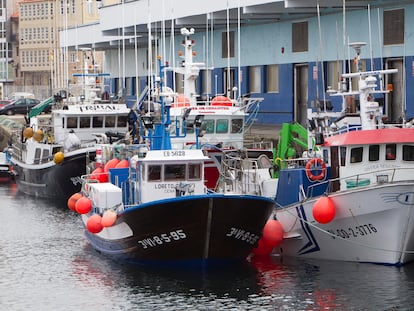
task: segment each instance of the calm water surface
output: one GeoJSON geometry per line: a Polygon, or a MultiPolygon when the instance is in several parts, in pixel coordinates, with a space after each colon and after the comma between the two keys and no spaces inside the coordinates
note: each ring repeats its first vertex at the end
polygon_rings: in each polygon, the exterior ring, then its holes
{"type": "Polygon", "coordinates": [[[64,206],[22,195],[10,184],[1,184],[0,189],[1,204],[0,209],[0,310],[186,310],[414,310],[414,265],[410,264],[400,268],[366,264],[313,261],[274,258],[256,259],[237,266],[192,271],[157,269],[117,264],[92,250],[84,237],[79,217],[64,206]]]}

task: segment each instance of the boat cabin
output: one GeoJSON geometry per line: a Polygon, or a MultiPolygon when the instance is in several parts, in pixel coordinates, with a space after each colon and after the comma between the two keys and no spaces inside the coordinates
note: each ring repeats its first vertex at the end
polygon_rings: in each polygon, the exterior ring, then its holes
{"type": "Polygon", "coordinates": [[[172,124],[170,129],[172,138],[172,142],[173,148],[191,148],[196,142],[194,124],[196,121],[197,116],[201,116],[200,120],[201,124],[199,128],[199,135],[198,140],[200,145],[207,144],[215,145],[219,144],[223,148],[239,149],[243,147],[244,131],[244,120],[246,115],[239,107],[231,106],[196,106],[192,107],[185,124],[182,120],[185,108],[171,108],[171,114],[172,124]],[[194,140],[188,139],[194,135],[194,140]],[[186,123],[186,129],[183,127],[186,123]],[[183,136],[187,133],[187,137],[183,136]]]}
{"type": "Polygon", "coordinates": [[[208,160],[201,150],[153,150],[147,152],[146,156],[138,161],[137,175],[140,185],[140,202],[143,203],[161,199],[165,199],[172,198],[177,196],[203,194],[207,193],[204,184],[204,161],[208,160]]]}
{"type": "Polygon", "coordinates": [[[331,179],[340,178],[340,183],[334,182],[334,190],[347,189],[354,187],[378,183],[391,182],[409,178],[414,172],[414,129],[404,129],[404,135],[401,135],[401,128],[385,128],[368,131],[354,131],[326,138],[322,150],[323,158],[326,163],[331,163],[331,179]],[[407,136],[407,130],[413,133],[407,136]]]}
{"type": "Polygon", "coordinates": [[[52,113],[51,127],[53,130],[54,140],[57,142],[62,142],[66,139],[69,132],[73,131],[82,142],[89,141],[94,141],[96,138],[96,134],[103,134],[107,132],[121,133],[125,134],[128,130],[128,115],[131,110],[125,106],[127,105],[106,103],[104,104],[91,104],[69,105],[64,109],[54,110],[52,113]]]}

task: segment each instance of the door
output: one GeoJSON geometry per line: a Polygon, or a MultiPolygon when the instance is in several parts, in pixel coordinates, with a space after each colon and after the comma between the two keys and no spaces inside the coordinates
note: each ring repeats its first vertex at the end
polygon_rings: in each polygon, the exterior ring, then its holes
{"type": "Polygon", "coordinates": [[[403,118],[405,118],[405,102],[403,94],[405,94],[404,87],[404,74],[403,59],[391,59],[386,61],[386,69],[396,69],[399,71],[397,73],[386,75],[385,79],[386,83],[386,88],[390,89],[390,93],[386,94],[385,113],[388,117],[388,121],[392,121],[394,123],[402,123],[403,118]]]}
{"type": "Polygon", "coordinates": [[[294,74],[294,120],[302,125],[302,126],[307,127],[308,92],[308,65],[304,64],[295,65],[294,74]]]}

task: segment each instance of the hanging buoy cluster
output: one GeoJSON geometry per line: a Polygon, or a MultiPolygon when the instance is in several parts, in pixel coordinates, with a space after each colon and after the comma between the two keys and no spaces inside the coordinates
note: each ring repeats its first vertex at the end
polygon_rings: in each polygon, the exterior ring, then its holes
{"type": "Polygon", "coordinates": [[[322,196],[315,202],[312,208],[312,210],[313,218],[318,222],[322,224],[326,224],[330,222],[334,219],[336,213],[336,209],[334,204],[331,199],[327,196],[322,196]]]}
{"type": "Polygon", "coordinates": [[[258,242],[258,246],[252,250],[254,254],[260,256],[265,256],[269,255],[272,251],[274,247],[278,246],[282,243],[284,233],[283,228],[279,221],[271,219],[273,220],[268,220],[263,229],[262,236],[258,242]]]}
{"type": "MultiPolygon", "coordinates": [[[[117,214],[113,209],[109,209],[104,212],[102,216],[98,214],[94,214],[89,217],[86,223],[86,227],[88,231],[95,234],[101,232],[103,228],[110,227],[114,225],[117,219],[117,214]]],[[[82,193],[74,193],[68,200],[67,204],[69,209],[77,212],[80,214],[87,214],[91,212],[92,208],[92,201],[88,198],[82,195],[82,193]]]]}
{"type": "Polygon", "coordinates": [[[109,181],[109,177],[108,172],[109,174],[109,169],[116,168],[125,168],[129,167],[129,161],[126,159],[120,160],[116,158],[113,158],[106,163],[103,168],[100,166],[93,170],[90,176],[90,180],[95,180],[101,183],[107,182],[109,181]]]}

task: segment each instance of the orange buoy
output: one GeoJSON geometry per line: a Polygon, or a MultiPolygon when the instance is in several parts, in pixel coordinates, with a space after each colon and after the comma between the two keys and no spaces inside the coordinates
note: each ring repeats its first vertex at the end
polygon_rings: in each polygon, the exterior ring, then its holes
{"type": "Polygon", "coordinates": [[[115,158],[114,158],[110,160],[105,164],[104,168],[104,172],[108,172],[110,168],[115,168],[116,166],[120,161],[119,159],[115,158]]]}
{"type": "Polygon", "coordinates": [[[214,106],[232,106],[233,104],[230,98],[229,98],[225,96],[220,95],[215,97],[214,97],[211,102],[211,105],[214,106]]]}
{"type": "Polygon", "coordinates": [[[30,127],[28,127],[24,129],[23,134],[24,138],[26,138],[27,139],[32,137],[33,135],[33,129],[30,127]]]}
{"type": "Polygon", "coordinates": [[[284,233],[283,228],[279,221],[273,219],[269,220],[268,220],[263,229],[263,233],[262,238],[263,242],[268,245],[274,247],[278,246],[282,242],[284,233]]]}
{"type": "Polygon", "coordinates": [[[185,98],[184,94],[179,94],[175,99],[173,103],[172,102],[172,107],[186,107],[190,106],[190,101],[186,96],[185,98]]]}
{"type": "Polygon", "coordinates": [[[128,168],[129,166],[129,161],[126,159],[124,159],[120,161],[115,167],[116,168],[128,168]]]}
{"type": "Polygon", "coordinates": [[[101,216],[97,214],[93,214],[92,216],[88,218],[86,225],[88,231],[95,234],[96,233],[98,233],[103,230],[103,227],[101,223],[102,218],[101,216]]]}
{"type": "Polygon", "coordinates": [[[72,211],[76,211],[76,206],[75,206],[77,201],[82,197],[83,197],[82,193],[81,193],[77,192],[79,193],[74,193],[68,200],[67,204],[69,209],[72,211]]]}
{"type": "Polygon", "coordinates": [[[54,159],[55,164],[59,164],[63,162],[64,158],[64,153],[60,151],[58,152],[56,152],[53,157],[53,161],[54,159]]]}
{"type": "Polygon", "coordinates": [[[115,211],[111,210],[106,210],[103,214],[102,218],[101,223],[103,227],[110,227],[115,223],[117,218],[117,214],[115,211]]]}
{"type": "Polygon", "coordinates": [[[83,198],[79,198],[75,204],[75,208],[78,213],[81,214],[86,214],[90,212],[92,208],[92,203],[90,199],[85,197],[81,197],[83,198]]]}
{"type": "Polygon", "coordinates": [[[42,139],[43,141],[44,135],[43,131],[39,129],[38,131],[37,129],[37,131],[33,133],[33,139],[38,142],[40,142],[42,139]]]}
{"type": "Polygon", "coordinates": [[[318,222],[322,224],[324,224],[328,223],[334,219],[336,213],[336,209],[334,204],[331,199],[327,196],[323,196],[319,198],[318,198],[316,202],[314,204],[312,208],[312,210],[313,218],[318,222]]]}

